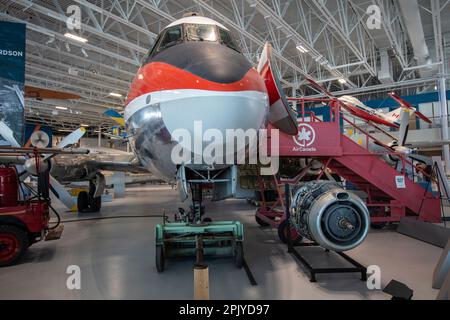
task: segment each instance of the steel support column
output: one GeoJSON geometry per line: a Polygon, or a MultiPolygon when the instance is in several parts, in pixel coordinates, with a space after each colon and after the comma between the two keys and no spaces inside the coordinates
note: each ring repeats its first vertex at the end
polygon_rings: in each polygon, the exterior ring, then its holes
{"type": "Polygon", "coordinates": [[[102,145],[101,146],[102,142],[102,128],[103,127],[99,126],[98,137],[98,147],[100,148],[102,145]]]}
{"type": "MultiPolygon", "coordinates": [[[[292,89],[292,98],[297,98],[297,87],[293,86],[292,89]]],[[[296,101],[292,101],[292,106],[293,110],[296,110],[297,112],[297,103],[296,101]]]]}

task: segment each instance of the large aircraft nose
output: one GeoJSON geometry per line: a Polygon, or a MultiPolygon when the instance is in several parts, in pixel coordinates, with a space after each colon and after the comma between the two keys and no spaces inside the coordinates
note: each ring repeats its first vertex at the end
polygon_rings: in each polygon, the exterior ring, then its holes
{"type": "MultiPolygon", "coordinates": [[[[214,140],[213,144],[226,149],[228,141],[224,140],[230,131],[246,132],[250,129],[256,131],[266,126],[269,104],[267,92],[263,79],[241,53],[218,43],[197,42],[193,43],[186,42],[166,49],[152,58],[151,62],[144,66],[140,71],[141,77],[136,78],[128,98],[129,102],[125,112],[125,118],[129,119],[140,110],[149,107],[154,109],[149,115],[149,122],[157,115],[158,123],[148,125],[163,129],[171,139],[170,144],[166,141],[160,145],[171,145],[173,141],[180,143],[184,149],[196,154],[203,151],[206,146],[211,146],[209,135],[213,134],[215,139],[217,133],[222,136],[219,140],[214,140]],[[203,140],[203,150],[197,150],[194,146],[194,141],[203,140]],[[180,130],[187,134],[189,139],[180,138],[180,130]]],[[[153,150],[152,155],[157,153],[153,150]]],[[[236,152],[241,151],[234,148],[236,152]]]]}
{"type": "Polygon", "coordinates": [[[268,109],[268,96],[264,93],[251,91],[229,92],[212,91],[190,90],[175,90],[175,91],[160,92],[160,105],[162,118],[166,127],[172,136],[173,140],[180,142],[185,149],[196,152],[193,147],[194,140],[200,139],[203,140],[203,148],[211,144],[211,138],[208,138],[210,134],[214,135],[219,134],[223,139],[214,139],[214,145],[225,145],[229,142],[226,139],[228,133],[234,133],[238,130],[245,133],[249,129],[258,134],[257,129],[265,128],[268,109]],[[189,134],[190,138],[189,140],[180,141],[177,137],[180,129],[189,134]]]}

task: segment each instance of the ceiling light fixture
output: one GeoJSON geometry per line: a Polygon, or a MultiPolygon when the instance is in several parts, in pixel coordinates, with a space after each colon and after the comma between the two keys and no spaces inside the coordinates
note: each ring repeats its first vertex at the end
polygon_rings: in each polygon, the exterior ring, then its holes
{"type": "Polygon", "coordinates": [[[122,97],[122,94],[112,92],[108,94],[111,95],[109,96],[120,98],[122,97]]]}
{"type": "Polygon", "coordinates": [[[88,40],[87,39],[77,35],[70,33],[68,33],[68,32],[64,34],[64,36],[71,39],[79,42],[86,43],[88,40]]]}
{"type": "Polygon", "coordinates": [[[58,106],[54,107],[57,109],[64,110],[68,110],[68,108],[66,107],[58,106]]]}
{"type": "Polygon", "coordinates": [[[346,84],[347,82],[345,79],[341,78],[338,80],[341,84],[346,84]]]}
{"type": "Polygon", "coordinates": [[[48,45],[54,42],[55,41],[55,37],[53,34],[51,37],[50,35],[48,42],[47,40],[46,45],[48,45]]]}
{"type": "Polygon", "coordinates": [[[69,67],[68,69],[68,73],[73,76],[78,76],[79,72],[78,70],[72,67],[69,67]]]}
{"type": "Polygon", "coordinates": [[[301,45],[297,45],[296,48],[296,49],[302,53],[307,53],[308,51],[305,47],[301,45]]]}

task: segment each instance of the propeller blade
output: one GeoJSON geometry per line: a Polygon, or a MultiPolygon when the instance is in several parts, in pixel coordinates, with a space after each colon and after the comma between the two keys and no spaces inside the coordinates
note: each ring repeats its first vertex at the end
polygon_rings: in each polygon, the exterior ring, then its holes
{"type": "MultiPolygon", "coordinates": [[[[83,137],[87,130],[83,128],[79,128],[65,137],[63,138],[61,142],[57,144],[57,148],[62,149],[63,149],[76,143],[83,137]]],[[[57,155],[55,154],[49,154],[51,155],[46,155],[43,161],[47,161],[57,155]]]]}
{"type": "Polygon", "coordinates": [[[15,138],[13,134],[13,132],[9,127],[7,124],[2,121],[0,121],[0,135],[14,147],[20,147],[20,145],[15,138]]]}
{"type": "Polygon", "coordinates": [[[424,121],[430,124],[433,122],[427,117],[420,112],[415,109],[411,104],[403,99],[395,93],[393,92],[389,93],[390,94],[388,95],[403,107],[409,109],[414,110],[416,116],[423,120],[424,121]]]}
{"type": "Polygon", "coordinates": [[[73,199],[69,192],[65,189],[65,187],[58,182],[55,178],[50,175],[49,180],[50,178],[50,189],[53,194],[70,210],[73,211],[76,209],[76,203],[73,199]]]}
{"type": "Polygon", "coordinates": [[[64,148],[68,146],[72,145],[76,143],[83,137],[86,132],[86,129],[84,128],[79,128],[70,134],[65,137],[61,142],[57,144],[57,148],[63,149],[64,148]]]}
{"type": "Polygon", "coordinates": [[[408,102],[403,99],[395,93],[390,91],[389,96],[402,106],[402,107],[414,110],[416,109],[408,102]]]}
{"type": "Polygon", "coordinates": [[[432,124],[432,121],[427,117],[425,115],[418,111],[415,111],[415,115],[421,119],[422,120],[430,124],[432,124]]]}

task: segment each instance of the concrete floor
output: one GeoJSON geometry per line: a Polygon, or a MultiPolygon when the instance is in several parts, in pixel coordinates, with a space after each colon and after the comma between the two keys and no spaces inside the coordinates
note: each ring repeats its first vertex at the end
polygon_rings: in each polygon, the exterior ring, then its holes
{"type": "MultiPolygon", "coordinates": [[[[154,265],[154,227],[162,218],[125,218],[65,223],[65,230],[60,241],[38,243],[32,246],[19,265],[0,269],[0,299],[193,299],[193,259],[167,262],[165,273],[158,274],[154,265]],[[67,275],[66,270],[69,265],[78,265],[81,269],[81,290],[68,290],[66,286],[67,275]]],[[[360,282],[358,274],[338,275],[318,275],[318,283],[312,284],[303,270],[286,251],[286,247],[279,243],[275,230],[259,228],[254,221],[254,209],[244,201],[231,200],[224,202],[206,204],[208,215],[214,219],[237,219],[245,224],[245,253],[246,259],[259,285],[252,288],[244,271],[236,269],[230,259],[206,260],[210,268],[210,295],[212,299],[389,299],[390,297],[379,291],[368,290],[365,282],[360,282]]],[[[392,279],[404,282],[415,291],[414,299],[435,299],[437,292],[431,288],[432,273],[441,253],[441,249],[399,234],[391,230],[370,232],[365,243],[348,254],[365,265],[378,265],[382,271],[382,288],[392,279]]],[[[100,217],[127,216],[149,214],[161,214],[164,208],[169,214],[179,206],[177,192],[165,186],[129,187],[126,198],[105,204],[100,217]]],[[[310,258],[316,260],[319,267],[328,261],[321,250],[307,249],[310,258]]],[[[64,212],[64,219],[78,219],[78,215],[64,212]]],[[[84,214],[79,218],[89,218],[91,214],[84,214]]]]}

